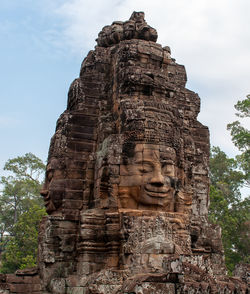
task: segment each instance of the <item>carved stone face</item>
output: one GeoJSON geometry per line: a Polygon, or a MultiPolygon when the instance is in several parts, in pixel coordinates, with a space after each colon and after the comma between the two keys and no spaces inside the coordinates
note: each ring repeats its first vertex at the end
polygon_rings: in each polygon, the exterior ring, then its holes
{"type": "Polygon", "coordinates": [[[123,28],[124,32],[124,35],[125,39],[132,39],[134,35],[135,27],[135,22],[131,21],[126,21],[128,22],[124,22],[123,28]]]}
{"type": "Polygon", "coordinates": [[[47,166],[46,170],[46,174],[45,183],[40,193],[44,198],[45,205],[47,213],[50,214],[57,210],[60,210],[64,193],[65,180],[63,176],[64,173],[62,168],[60,168],[60,165],[59,160],[54,158],[55,159],[51,159],[47,166]]]}
{"type": "Polygon", "coordinates": [[[177,178],[176,155],[174,148],[166,147],[164,152],[160,151],[159,145],[143,144],[136,144],[133,157],[128,159],[127,163],[120,166],[119,200],[122,208],[147,209],[158,209],[166,211],[174,211],[175,199],[174,199],[177,188],[177,178]]]}
{"type": "Polygon", "coordinates": [[[111,33],[111,38],[114,38],[116,42],[118,42],[122,39],[123,31],[123,27],[121,23],[113,23],[111,29],[112,30],[111,33]]]}

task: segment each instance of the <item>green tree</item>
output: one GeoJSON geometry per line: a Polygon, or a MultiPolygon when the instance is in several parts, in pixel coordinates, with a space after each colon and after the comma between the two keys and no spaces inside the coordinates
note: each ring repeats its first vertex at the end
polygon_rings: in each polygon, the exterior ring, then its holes
{"type": "Polygon", "coordinates": [[[6,246],[4,251],[2,255],[2,260],[1,273],[13,273],[18,269],[22,269],[35,266],[37,261],[37,255],[38,241],[37,243],[38,235],[38,230],[39,224],[42,218],[46,213],[45,208],[42,208],[35,203],[28,211],[23,213],[19,218],[17,222],[13,228],[13,237],[9,237],[10,239],[6,246]]]}
{"type": "Polygon", "coordinates": [[[210,178],[211,184],[215,187],[219,188],[224,193],[226,201],[229,203],[239,200],[241,197],[240,188],[243,184],[244,180],[244,175],[242,171],[238,170],[238,164],[236,160],[227,156],[219,147],[212,147],[211,151],[210,162],[210,178]]]}
{"type": "Polygon", "coordinates": [[[31,266],[35,263],[36,259],[38,220],[40,219],[40,215],[44,213],[42,196],[40,198],[40,193],[45,167],[44,163],[32,153],[28,153],[23,156],[16,157],[7,161],[4,167],[5,171],[9,172],[9,176],[2,176],[0,181],[2,190],[0,194],[0,251],[3,252],[1,258],[2,265],[0,271],[7,272],[13,272],[18,268],[22,268],[26,266],[31,266]],[[26,220],[27,226],[23,225],[26,220]]]}
{"type": "Polygon", "coordinates": [[[42,206],[43,202],[39,192],[41,188],[42,182],[41,178],[45,170],[45,166],[41,159],[40,159],[31,153],[27,153],[23,156],[20,156],[13,159],[9,159],[4,166],[4,170],[8,171],[11,175],[7,176],[2,176],[0,182],[3,188],[0,197],[0,210],[1,214],[0,219],[0,231],[2,237],[4,233],[13,234],[12,230],[14,225],[16,224],[20,215],[29,209],[32,205],[36,204],[42,206]]]}
{"type": "Polygon", "coordinates": [[[237,169],[237,160],[230,158],[218,147],[213,147],[211,151],[210,162],[210,178],[211,182],[210,189],[210,201],[209,218],[212,222],[220,225],[222,229],[222,239],[225,253],[226,265],[230,273],[238,262],[249,262],[249,236],[247,232],[249,227],[248,222],[250,218],[249,208],[250,206],[250,201],[249,197],[242,199],[241,197],[240,188],[243,184],[244,180],[244,173],[237,169]]]}
{"type": "MultiPolygon", "coordinates": [[[[250,197],[241,198],[240,188],[244,186],[250,188],[250,131],[246,128],[237,120],[227,126],[231,133],[232,141],[241,153],[234,159],[229,157],[218,147],[213,147],[211,151],[210,162],[210,177],[211,181],[210,192],[210,210],[209,217],[211,221],[220,225],[222,229],[222,238],[225,252],[226,264],[230,273],[238,262],[250,262],[249,251],[250,253],[250,240],[249,236],[250,220],[250,197]]],[[[235,106],[237,116],[242,119],[250,118],[250,94],[246,99],[239,101],[235,106]]]]}
{"type": "MultiPolygon", "coordinates": [[[[249,188],[250,188],[250,137],[250,131],[242,125],[240,121],[238,120],[237,120],[227,125],[227,129],[231,131],[232,140],[235,145],[239,150],[241,154],[236,156],[236,159],[239,167],[244,173],[244,185],[249,188]]],[[[236,115],[240,118],[245,119],[250,117],[250,95],[246,95],[247,98],[243,100],[237,102],[236,106],[235,104],[235,109],[237,110],[236,115]]]]}

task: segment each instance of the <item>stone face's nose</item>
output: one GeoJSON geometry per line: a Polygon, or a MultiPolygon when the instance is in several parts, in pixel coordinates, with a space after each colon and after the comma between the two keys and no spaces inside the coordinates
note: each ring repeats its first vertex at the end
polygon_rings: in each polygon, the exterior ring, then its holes
{"type": "Polygon", "coordinates": [[[155,186],[160,187],[164,185],[164,178],[161,172],[161,168],[160,167],[156,167],[158,168],[155,168],[153,175],[150,181],[150,184],[155,186]]]}
{"type": "Polygon", "coordinates": [[[40,192],[40,194],[41,196],[46,197],[48,194],[48,190],[46,189],[42,189],[40,192]]]}

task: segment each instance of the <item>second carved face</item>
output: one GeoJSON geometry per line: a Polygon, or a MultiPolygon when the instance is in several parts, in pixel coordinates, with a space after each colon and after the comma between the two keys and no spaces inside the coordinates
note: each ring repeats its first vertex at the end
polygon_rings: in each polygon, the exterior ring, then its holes
{"type": "Polygon", "coordinates": [[[40,193],[44,198],[44,202],[46,209],[47,213],[50,214],[59,213],[61,209],[62,202],[64,197],[65,189],[65,182],[64,171],[58,159],[54,158],[53,158],[49,160],[46,170],[46,175],[45,182],[43,188],[40,193]]]}

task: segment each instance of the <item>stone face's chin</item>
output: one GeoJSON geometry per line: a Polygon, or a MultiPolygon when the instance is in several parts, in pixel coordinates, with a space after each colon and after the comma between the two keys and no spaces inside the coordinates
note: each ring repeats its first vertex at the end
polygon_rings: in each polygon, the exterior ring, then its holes
{"type": "Polygon", "coordinates": [[[49,199],[47,200],[45,200],[45,204],[46,210],[47,213],[51,213],[51,212],[55,211],[55,207],[51,200],[49,199]]]}

